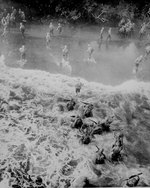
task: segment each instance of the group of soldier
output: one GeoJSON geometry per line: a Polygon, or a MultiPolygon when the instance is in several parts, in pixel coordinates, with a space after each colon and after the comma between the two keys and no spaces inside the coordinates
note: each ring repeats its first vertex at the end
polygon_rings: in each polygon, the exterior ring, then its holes
{"type": "MultiPolygon", "coordinates": [[[[50,22],[49,26],[49,30],[46,34],[46,44],[47,48],[50,48],[52,37],[54,36],[54,32],[55,28],[52,22],[50,22]]],[[[60,23],[58,23],[58,26],[56,30],[60,36],[61,32],[62,34],[62,24],[60,23]]]]}
{"type": "MultiPolygon", "coordinates": [[[[126,38],[132,37],[135,31],[135,23],[134,23],[130,20],[132,19],[126,18],[123,17],[120,21],[118,25],[118,32],[121,37],[126,38]]],[[[150,22],[143,22],[140,28],[138,35],[138,37],[140,40],[144,38],[143,37],[146,35],[147,27],[148,27],[150,22]]]]}
{"type": "Polygon", "coordinates": [[[10,13],[7,12],[6,9],[4,11],[2,15],[0,16],[2,17],[1,20],[1,24],[3,31],[1,36],[4,38],[5,41],[7,39],[7,35],[9,31],[10,33],[10,28],[14,26],[16,27],[18,22],[20,22],[20,30],[24,35],[24,31],[22,30],[25,30],[24,23],[25,21],[26,23],[26,19],[24,11],[23,12],[20,8],[18,11],[13,7],[12,6],[10,13]]]}
{"type": "Polygon", "coordinates": [[[20,162],[16,162],[18,161],[12,159],[4,160],[3,164],[1,166],[1,172],[2,178],[7,180],[8,178],[8,183],[7,183],[9,187],[18,188],[28,187],[33,188],[46,188],[46,186],[44,182],[43,181],[42,177],[37,175],[38,176],[31,176],[29,172],[30,170],[31,165],[30,160],[30,153],[28,157],[26,160],[20,162]],[[8,161],[8,165],[7,163],[8,161]]]}
{"type": "MultiPolygon", "coordinates": [[[[127,18],[127,22],[125,19],[122,19],[119,24],[119,33],[125,37],[126,37],[133,34],[135,24],[130,21],[132,20],[128,19],[127,18]]],[[[136,58],[133,70],[133,74],[134,74],[136,78],[139,71],[140,64],[146,60],[150,52],[150,48],[148,45],[145,49],[145,54],[140,56],[136,58]]],[[[62,61],[61,66],[64,67],[69,67],[70,65],[70,71],[72,71],[71,66],[69,62],[69,50],[67,45],[66,44],[62,50],[62,61]]],[[[93,56],[94,50],[95,50],[90,43],[89,45],[88,43],[87,50],[87,56],[88,56],[86,61],[89,63],[95,63],[96,65],[96,62],[93,56]]],[[[49,31],[46,35],[46,45],[49,49],[51,41],[51,36],[53,36],[54,31],[54,27],[52,23],[50,23],[49,30],[49,31]]],[[[105,28],[103,27],[102,27],[99,34],[98,41],[98,46],[100,49],[103,43],[104,35],[105,28]]],[[[146,29],[148,25],[144,22],[141,27],[140,31],[139,32],[139,38],[142,39],[146,31],[146,29]]],[[[107,46],[112,39],[112,28],[110,27],[107,32],[106,41],[107,46]]],[[[59,22],[57,29],[56,29],[61,35],[62,30],[62,26],[59,22]]]]}
{"type": "MultiPolygon", "coordinates": [[[[83,103],[81,110],[80,108],[80,113],[77,114],[79,115],[71,116],[71,128],[73,129],[77,129],[81,135],[79,142],[82,144],[87,145],[91,143],[93,138],[95,138],[95,135],[101,135],[104,133],[110,133],[111,131],[115,131],[111,128],[112,122],[113,124],[114,117],[106,117],[105,119],[98,121],[100,120],[95,120],[93,119],[93,115],[94,105],[90,103],[86,102],[79,102],[83,103]]],[[[106,162],[116,164],[120,162],[123,162],[125,153],[124,144],[123,142],[124,134],[120,132],[119,134],[115,136],[115,141],[112,147],[110,156],[106,156],[105,151],[104,153],[104,148],[101,149],[96,145],[97,150],[95,154],[95,156],[92,160],[92,169],[96,169],[100,171],[99,165],[105,165],[106,162]]],[[[140,179],[139,176],[143,173],[138,173],[140,174],[134,175],[132,176],[127,179],[126,180],[126,185],[129,187],[137,186],[140,179]]],[[[72,99],[67,102],[66,106],[68,111],[74,111],[76,108],[76,106],[79,101],[77,99],[77,101],[72,98],[72,99]]],[[[81,89],[83,85],[80,80],[79,78],[75,87],[75,91],[77,96],[79,96],[81,89]]]]}
{"type": "MultiPolygon", "coordinates": [[[[24,11],[23,12],[20,8],[18,11],[13,7],[12,7],[10,12],[8,13],[5,9],[1,17],[1,24],[3,31],[1,36],[4,41],[7,41],[7,35],[10,31],[10,28],[15,25],[16,27],[18,22],[19,24],[19,29],[22,36],[23,40],[25,40],[25,35],[26,27],[25,29],[26,17],[24,11]]],[[[129,19],[122,18],[118,25],[119,29],[119,34],[125,37],[134,32],[134,30],[135,24],[128,18],[129,19]]],[[[72,67],[69,60],[69,50],[67,45],[63,45],[65,46],[62,49],[62,60],[59,64],[59,65],[63,71],[64,69],[67,74],[71,75],[72,71],[72,67]]],[[[103,43],[104,35],[104,31],[106,34],[107,32],[106,41],[107,46],[112,39],[112,30],[111,26],[106,33],[104,27],[102,27],[99,34],[97,42],[98,42],[98,46],[100,49],[103,43]]],[[[135,61],[133,72],[136,76],[140,69],[139,68],[141,63],[145,61],[148,56],[150,52],[150,50],[148,46],[145,51],[146,51],[145,55],[142,55],[138,57],[135,61]]],[[[55,28],[52,22],[50,22],[48,31],[46,34],[46,45],[47,49],[51,49],[52,46],[51,43],[53,39],[55,28]]],[[[87,57],[86,62],[91,63],[95,63],[96,65],[96,62],[93,56],[95,50],[91,44],[88,44],[87,49],[87,57]]],[[[27,62],[26,61],[26,48],[24,44],[19,48],[20,58],[20,62],[27,62]]],[[[142,39],[146,31],[147,27],[149,24],[144,22],[141,27],[141,28],[139,32],[139,38],[142,39]]],[[[56,29],[58,33],[58,35],[61,35],[63,31],[63,24],[59,23],[56,29]]],[[[24,65],[24,63],[22,63],[19,65],[24,65]]]]}
{"type": "MultiPolygon", "coordinates": [[[[8,39],[8,33],[10,32],[10,28],[14,26],[18,28],[17,23],[19,23],[19,29],[22,36],[22,39],[25,40],[25,35],[26,27],[25,29],[26,17],[24,11],[23,11],[20,9],[17,11],[13,6],[9,14],[5,9],[2,16],[1,23],[2,29],[3,31],[1,37],[3,41],[7,43],[8,39]]],[[[62,60],[59,65],[62,69],[66,69],[71,75],[72,70],[71,63],[70,65],[69,58],[69,50],[67,45],[63,45],[65,46],[62,49],[62,60]]],[[[48,31],[46,34],[46,45],[47,49],[51,49],[51,43],[53,39],[55,28],[52,22],[50,22],[48,31]]],[[[97,63],[96,62],[93,57],[94,49],[90,44],[88,44],[87,51],[87,57],[88,55],[87,62],[97,63]]],[[[20,58],[20,62],[25,62],[26,60],[26,48],[24,44],[19,48],[20,58]]],[[[103,40],[104,27],[102,27],[98,40],[99,49],[102,44],[103,40]]],[[[60,23],[58,23],[56,30],[58,33],[60,36],[63,31],[63,25],[60,23]]],[[[106,41],[110,41],[112,37],[111,34],[111,28],[109,28],[108,33],[108,35],[106,41]]],[[[24,63],[20,63],[20,67],[22,65],[24,65],[24,63]]]]}
{"type": "MultiPolygon", "coordinates": [[[[100,31],[99,37],[98,40],[98,44],[100,49],[102,44],[103,42],[103,40],[104,36],[103,38],[104,31],[104,27],[102,27],[100,31]]],[[[112,29],[111,26],[108,30],[107,37],[106,38],[106,42],[107,44],[111,41],[112,37],[112,29]]]]}
{"type": "MultiPolygon", "coordinates": [[[[134,35],[133,34],[135,30],[135,23],[132,22],[131,19],[127,18],[129,19],[122,18],[118,25],[118,27],[119,35],[124,38],[130,37],[134,35]]],[[[133,73],[137,79],[137,75],[140,71],[140,65],[144,63],[147,59],[147,58],[150,53],[150,45],[147,45],[145,49],[144,55],[141,55],[137,57],[134,63],[133,73]]],[[[150,22],[146,23],[147,22],[143,22],[139,31],[138,37],[141,41],[143,39],[147,32],[146,32],[150,22]]],[[[149,34],[146,36],[149,37],[149,34]]],[[[149,10],[150,12],[150,9],[149,10]]],[[[149,15],[149,12],[148,13],[149,15]]]]}
{"type": "MultiPolygon", "coordinates": [[[[11,28],[18,28],[18,24],[19,25],[19,29],[23,39],[25,39],[25,27],[26,19],[25,12],[20,9],[18,10],[13,7],[12,7],[10,11],[8,12],[5,8],[2,14],[1,15],[1,25],[2,31],[1,38],[3,42],[4,43],[8,44],[8,35],[11,31],[11,28]]],[[[26,50],[25,45],[23,45],[19,48],[20,58],[20,62],[21,62],[25,61],[26,55],[26,50]]]]}
{"type": "MultiPolygon", "coordinates": [[[[64,45],[63,49],[62,50],[62,61],[60,65],[63,67],[67,67],[71,66],[69,62],[69,50],[67,45],[64,45]]],[[[52,23],[52,21],[49,26],[49,32],[46,33],[46,45],[48,49],[49,49],[51,45],[52,37],[54,34],[54,27],[52,23]]],[[[86,61],[89,63],[96,63],[96,62],[93,56],[94,50],[94,49],[91,44],[88,44],[87,49],[87,57],[86,61]]],[[[104,27],[102,27],[100,33],[99,37],[98,38],[98,44],[99,48],[100,48],[103,42],[104,27]]],[[[111,41],[112,37],[112,30],[111,26],[108,30],[108,33],[106,39],[107,44],[111,41]]],[[[58,31],[59,35],[62,33],[62,26],[59,22],[56,31],[58,31]]],[[[71,68],[70,69],[71,71],[71,68]]]]}
{"type": "Polygon", "coordinates": [[[122,18],[118,25],[118,31],[120,36],[124,38],[129,37],[131,37],[134,31],[135,24],[133,23],[132,22],[128,17],[127,21],[125,18],[122,18]]]}
{"type": "MultiPolygon", "coordinates": [[[[63,45],[65,46],[62,49],[62,59],[59,64],[58,64],[62,71],[63,69],[65,73],[70,75],[72,71],[72,68],[69,61],[69,50],[67,45],[63,45]]],[[[49,26],[49,30],[46,34],[46,45],[47,49],[51,49],[52,47],[51,43],[53,39],[55,28],[52,22],[50,22],[49,26]]],[[[59,34],[57,35],[61,35],[63,31],[63,25],[60,23],[58,23],[58,25],[56,29],[56,32],[59,34]]]]}

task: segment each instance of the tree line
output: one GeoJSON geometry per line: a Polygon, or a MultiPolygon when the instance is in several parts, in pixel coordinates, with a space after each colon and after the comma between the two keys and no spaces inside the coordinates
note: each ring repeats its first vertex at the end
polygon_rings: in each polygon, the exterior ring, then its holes
{"type": "MultiPolygon", "coordinates": [[[[28,10],[29,15],[31,15],[31,13],[35,16],[45,17],[49,15],[49,16],[58,17],[63,17],[70,20],[75,21],[79,21],[79,20],[91,22],[108,22],[106,21],[112,22],[120,20],[120,18],[124,17],[128,17],[132,20],[138,18],[144,19],[148,16],[147,14],[148,10],[150,7],[150,2],[147,0],[141,0],[137,2],[138,1],[132,0],[82,0],[78,1],[74,0],[44,0],[46,1],[40,0],[33,0],[35,1],[27,0],[11,0],[12,3],[18,4],[22,7],[23,7],[27,10],[28,10]]],[[[5,2],[7,1],[11,1],[9,0],[5,0],[5,2]]]]}

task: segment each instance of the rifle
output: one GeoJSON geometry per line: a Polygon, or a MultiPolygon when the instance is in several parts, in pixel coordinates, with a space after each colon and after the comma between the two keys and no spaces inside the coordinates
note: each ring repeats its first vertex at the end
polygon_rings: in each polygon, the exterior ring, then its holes
{"type": "Polygon", "coordinates": [[[126,181],[131,179],[135,177],[143,174],[144,173],[138,173],[138,174],[130,176],[130,177],[122,181],[126,181]]]}
{"type": "Polygon", "coordinates": [[[99,152],[100,148],[96,145],[95,145],[98,150],[97,149],[96,153],[99,152]]]}
{"type": "Polygon", "coordinates": [[[90,121],[96,124],[97,124],[99,123],[93,120],[94,119],[89,119],[90,121]]]}
{"type": "Polygon", "coordinates": [[[93,105],[89,102],[86,102],[82,101],[80,102],[86,105],[93,105]]]}

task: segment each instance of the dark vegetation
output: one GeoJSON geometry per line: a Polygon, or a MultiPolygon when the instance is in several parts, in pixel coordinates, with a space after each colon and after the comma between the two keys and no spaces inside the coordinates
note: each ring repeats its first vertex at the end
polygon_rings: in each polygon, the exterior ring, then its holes
{"type": "Polygon", "coordinates": [[[33,1],[29,0],[9,0],[5,1],[1,2],[1,3],[5,2],[8,6],[8,4],[13,6],[17,8],[22,7],[26,12],[28,19],[30,19],[34,16],[42,18],[56,17],[55,18],[59,17],[64,18],[70,21],[76,22],[77,20],[78,22],[82,21],[94,23],[101,23],[101,22],[105,23],[109,22],[110,23],[116,23],[123,17],[127,17],[131,19],[132,20],[139,19],[148,19],[146,18],[150,16],[147,13],[149,9],[150,5],[149,1],[144,0],[136,1],[131,1],[127,0],[123,1],[113,0],[114,1],[106,0],[108,1],[88,0],[82,0],[78,1],[74,0],[60,0],[62,1],[54,0],[49,0],[45,1],[41,0],[37,0],[33,1]]]}

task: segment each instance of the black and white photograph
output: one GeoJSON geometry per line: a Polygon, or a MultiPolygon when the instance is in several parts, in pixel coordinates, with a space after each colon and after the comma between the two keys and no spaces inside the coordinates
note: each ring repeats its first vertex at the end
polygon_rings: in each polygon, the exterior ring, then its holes
{"type": "Polygon", "coordinates": [[[150,187],[150,1],[146,0],[28,0],[0,0],[0,188],[89,188],[94,187],[98,188],[105,187],[150,187]]]}

